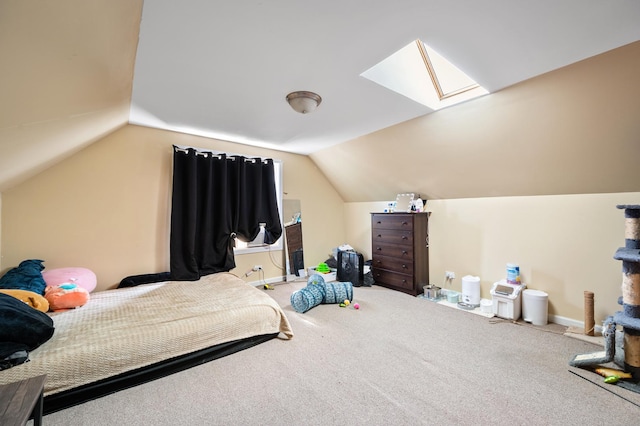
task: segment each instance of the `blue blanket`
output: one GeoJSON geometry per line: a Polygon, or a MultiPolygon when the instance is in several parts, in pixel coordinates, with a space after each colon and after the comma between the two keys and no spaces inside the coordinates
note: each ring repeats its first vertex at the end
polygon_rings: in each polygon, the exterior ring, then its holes
{"type": "Polygon", "coordinates": [[[43,260],[32,259],[22,261],[19,266],[11,269],[3,276],[0,279],[0,288],[7,289],[14,289],[31,291],[40,295],[44,295],[46,284],[41,272],[45,268],[42,264],[43,260]]]}

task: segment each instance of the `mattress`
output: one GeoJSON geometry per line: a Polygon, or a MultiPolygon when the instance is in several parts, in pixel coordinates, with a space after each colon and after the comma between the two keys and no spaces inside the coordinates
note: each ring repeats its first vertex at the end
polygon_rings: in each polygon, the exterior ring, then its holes
{"type": "Polygon", "coordinates": [[[270,296],[229,273],[218,273],[203,277],[195,282],[169,281],[92,293],[88,303],[77,309],[51,314],[55,328],[54,337],[30,353],[30,361],[4,371],[0,375],[0,385],[43,374],[47,375],[44,392],[46,409],[47,397],[97,383],[108,381],[110,377],[126,377],[128,372],[140,372],[149,367],[156,367],[167,361],[180,359],[193,354],[206,353],[207,348],[225,347],[222,357],[234,343],[261,336],[289,339],[294,335],[283,310],[270,296]]]}

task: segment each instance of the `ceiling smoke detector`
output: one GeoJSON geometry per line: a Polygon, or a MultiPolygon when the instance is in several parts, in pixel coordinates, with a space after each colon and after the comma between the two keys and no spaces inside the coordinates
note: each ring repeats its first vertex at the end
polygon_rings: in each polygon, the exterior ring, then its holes
{"type": "Polygon", "coordinates": [[[322,99],[318,94],[312,92],[306,91],[298,91],[290,93],[285,97],[290,106],[297,112],[304,114],[310,113],[314,111],[318,106],[321,103],[322,99]]]}

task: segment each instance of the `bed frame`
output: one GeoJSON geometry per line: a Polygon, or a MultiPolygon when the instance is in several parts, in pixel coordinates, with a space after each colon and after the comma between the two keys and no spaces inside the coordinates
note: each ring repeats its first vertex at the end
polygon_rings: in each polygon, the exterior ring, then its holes
{"type": "Polygon", "coordinates": [[[277,337],[278,333],[261,335],[221,344],[179,357],[174,358],[139,369],[117,375],[109,378],[45,397],[43,411],[44,415],[86,402],[129,388],[167,376],[187,369],[252,347],[277,337]]]}

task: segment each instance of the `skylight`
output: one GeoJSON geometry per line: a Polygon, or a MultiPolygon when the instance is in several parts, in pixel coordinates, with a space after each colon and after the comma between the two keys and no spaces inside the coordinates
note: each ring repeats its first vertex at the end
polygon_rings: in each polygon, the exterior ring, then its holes
{"type": "Polygon", "coordinates": [[[435,110],[487,94],[488,92],[473,80],[435,51],[420,40],[416,40],[406,46],[363,73],[361,76],[435,110]]]}

